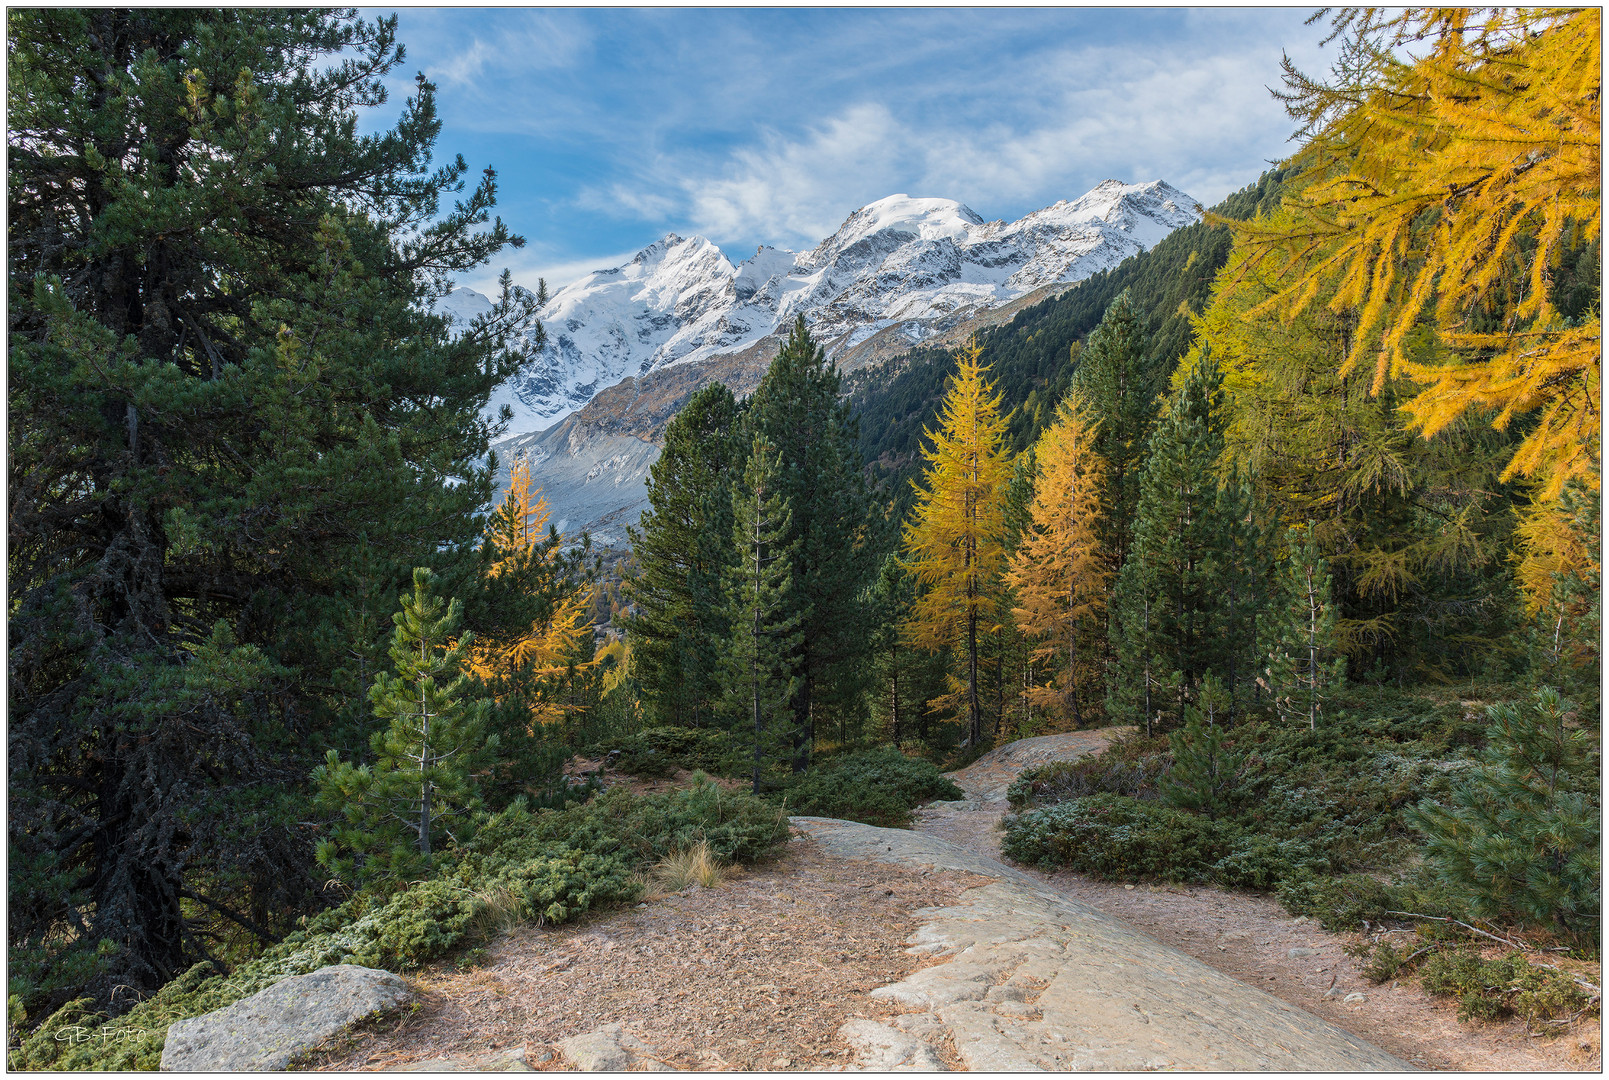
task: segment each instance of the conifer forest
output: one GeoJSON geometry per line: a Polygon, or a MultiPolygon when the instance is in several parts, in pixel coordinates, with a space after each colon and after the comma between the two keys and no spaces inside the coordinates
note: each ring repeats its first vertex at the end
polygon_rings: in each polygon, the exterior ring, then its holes
{"type": "Polygon", "coordinates": [[[906,827],[920,803],[961,796],[945,774],[1019,738],[1121,728],[1101,754],[1028,768],[1011,788],[1000,851],[1017,864],[1128,882],[1187,882],[1262,894],[1336,932],[1412,913],[1425,930],[1372,943],[1367,970],[1441,989],[1474,1018],[1595,1016],[1597,987],[1540,964],[1498,986],[1489,938],[1596,964],[1600,938],[1601,13],[1596,10],[1349,10],[1311,24],[1340,44],[1344,63],[1322,76],[1287,63],[1278,95],[1298,134],[1283,162],[1248,162],[1240,190],[1141,253],[946,345],[843,371],[802,314],[785,329],[752,393],[708,381],[665,424],[644,510],[619,549],[559,531],[531,463],[487,453],[508,426],[485,406],[542,342],[541,297],[504,280],[487,313],[456,323],[435,307],[458,276],[526,244],[498,214],[499,174],[438,157],[438,87],[421,74],[389,129],[366,124],[406,57],[394,21],[340,9],[9,9],[8,1048],[14,1069],[156,1069],[166,1027],[332,963],[411,973],[484,944],[504,916],[550,927],[637,904],[653,868],[693,850],[728,867],[761,864],[788,842],[788,814],[906,827]],[[138,1028],[141,1038],[60,1042],[67,1024],[138,1028]],[[649,794],[601,782],[611,773],[679,781],[649,794]]]}

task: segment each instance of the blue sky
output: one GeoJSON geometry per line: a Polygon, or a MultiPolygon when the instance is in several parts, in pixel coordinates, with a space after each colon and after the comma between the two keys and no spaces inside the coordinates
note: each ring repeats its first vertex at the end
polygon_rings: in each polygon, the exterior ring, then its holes
{"type": "Polygon", "coordinates": [[[474,172],[489,164],[500,173],[500,215],[529,242],[462,283],[486,291],[503,264],[528,286],[544,275],[555,288],[592,269],[616,265],[666,232],[707,236],[737,262],[763,243],[799,249],[815,244],[860,205],[893,193],[958,199],[987,219],[1011,219],[1114,178],[1129,182],[1163,178],[1210,206],[1289,151],[1290,122],[1265,88],[1277,84],[1282,49],[1308,69],[1323,69],[1322,28],[1302,25],[1308,9],[434,9],[397,10],[407,60],[395,79],[394,104],[408,92],[414,72],[422,70],[439,86],[442,157],[462,152],[474,172]]]}

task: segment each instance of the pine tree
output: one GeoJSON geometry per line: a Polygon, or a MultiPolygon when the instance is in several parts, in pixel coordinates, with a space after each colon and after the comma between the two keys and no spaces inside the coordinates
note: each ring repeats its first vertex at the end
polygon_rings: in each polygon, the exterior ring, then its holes
{"type": "Polygon", "coordinates": [[[1143,472],[1133,543],[1114,590],[1113,649],[1116,661],[1107,707],[1113,716],[1146,723],[1148,731],[1157,717],[1182,723],[1186,696],[1196,691],[1208,670],[1251,672],[1250,653],[1256,641],[1243,635],[1249,604],[1236,611],[1232,581],[1251,582],[1253,576],[1241,563],[1256,541],[1246,535],[1251,523],[1236,489],[1225,495],[1215,471],[1223,445],[1221,425],[1221,376],[1209,350],[1204,350],[1154,432],[1143,472]]]}
{"type": "Polygon", "coordinates": [[[922,587],[906,629],[912,644],[933,653],[951,647],[966,664],[963,675],[954,678],[945,703],[966,716],[968,736],[974,746],[982,739],[982,719],[978,673],[980,625],[994,605],[1005,566],[1005,494],[1010,466],[1000,447],[1006,421],[998,413],[999,399],[986,381],[987,367],[980,362],[981,350],[975,343],[957,351],[957,368],[941,409],[942,430],[924,432],[933,447],[923,452],[929,466],[917,491],[917,501],[903,534],[907,569],[922,587]]]}
{"type": "Polygon", "coordinates": [[[1169,735],[1173,763],[1158,790],[1163,798],[1173,805],[1204,815],[1213,820],[1235,808],[1241,797],[1243,775],[1247,760],[1246,753],[1224,747],[1225,725],[1229,707],[1229,693],[1210,673],[1203,678],[1199,701],[1185,708],[1185,726],[1169,735]]]}
{"type": "Polygon", "coordinates": [[[484,456],[499,421],[481,415],[489,394],[525,361],[508,347],[529,326],[530,306],[509,290],[489,317],[460,334],[430,308],[452,276],[472,270],[517,238],[491,216],[497,184],[489,172],[477,182],[461,159],[430,164],[439,125],[432,84],[419,79],[394,128],[371,128],[359,114],[382,104],[402,54],[391,19],[366,21],[353,12],[238,8],[38,9],[8,12],[9,442],[9,709],[12,865],[11,941],[43,949],[30,1014],[84,992],[109,1009],[165,982],[217,950],[276,940],[323,902],[305,817],[307,775],[327,747],[355,739],[358,673],[378,657],[380,616],[417,565],[432,565],[465,600],[477,573],[481,511],[493,495],[484,456]],[[238,671],[192,710],[172,700],[220,620],[238,643],[214,656],[238,671]]]}
{"type": "Polygon", "coordinates": [[[1114,578],[1126,557],[1132,539],[1147,433],[1155,415],[1157,397],[1165,388],[1165,379],[1147,363],[1145,329],[1127,288],[1112,301],[1082,350],[1078,350],[1073,378],[1092,417],[1100,422],[1093,432],[1093,453],[1106,463],[1100,499],[1105,512],[1101,527],[1101,540],[1114,578]]]}
{"type": "Polygon", "coordinates": [[[872,509],[859,448],[858,424],[840,399],[841,377],[811,336],[801,315],[752,396],[746,416],[747,430],[773,447],[779,458],[778,485],[792,512],[786,539],[791,548],[796,597],[800,606],[799,692],[795,695],[795,771],[806,768],[817,723],[836,719],[842,728],[857,722],[864,707],[865,661],[870,624],[861,599],[876,569],[865,532],[872,509]]]}
{"type": "Polygon", "coordinates": [[[1018,627],[1036,642],[1034,659],[1067,662],[1057,686],[1029,690],[1029,702],[1069,713],[1077,727],[1083,725],[1079,686],[1086,683],[1098,663],[1109,573],[1099,535],[1102,523],[1101,491],[1105,488],[1105,465],[1094,450],[1097,428],[1077,388],[1059,404],[1054,422],[1041,436],[1034,451],[1039,467],[1029,511],[1030,522],[1012,555],[1005,581],[1016,591],[1017,605],[1012,611],[1018,627]]]}
{"type": "Polygon", "coordinates": [[[1267,684],[1275,706],[1282,718],[1304,721],[1315,731],[1324,700],[1344,676],[1345,659],[1337,653],[1336,616],[1328,567],[1320,555],[1310,526],[1290,529],[1286,535],[1287,557],[1282,566],[1275,592],[1276,603],[1264,629],[1267,684]]]}
{"type": "Polygon", "coordinates": [[[732,481],[742,471],[747,447],[741,445],[736,431],[742,410],[726,387],[716,382],[696,392],[666,428],[664,450],[649,470],[649,505],[636,527],[628,529],[634,565],[626,574],[622,589],[631,609],[623,623],[633,643],[636,674],[650,722],[696,727],[710,723],[720,694],[716,645],[728,636],[722,613],[721,575],[732,562],[732,481]]]}
{"type": "Polygon", "coordinates": [[[747,742],[751,751],[753,791],[760,794],[767,766],[778,758],[792,758],[793,699],[802,689],[797,672],[803,636],[799,629],[809,608],[795,595],[799,584],[792,571],[793,545],[788,542],[792,514],[782,490],[780,454],[756,436],[741,480],[733,489],[733,546],[738,557],[725,574],[726,620],[732,631],[723,664],[726,711],[732,720],[734,737],[747,742]]]}
{"type": "Polygon", "coordinates": [[[1428,858],[1440,878],[1468,905],[1471,914],[1482,919],[1518,919],[1559,930],[1582,941],[1596,941],[1600,919],[1600,814],[1595,733],[1575,724],[1575,706],[1545,686],[1528,708],[1512,703],[1488,707],[1487,747],[1481,768],[1456,785],[1445,807],[1425,800],[1405,816],[1428,837],[1428,858]]]}
{"type": "Polygon", "coordinates": [[[369,693],[376,717],[388,725],[372,735],[373,765],[353,765],[332,749],[313,775],[322,808],[345,818],[318,847],[318,862],[347,881],[403,881],[427,871],[442,840],[452,838],[449,823],[470,813],[481,805],[475,775],[496,751],[496,737],[487,738],[485,731],[489,702],[465,700],[470,684],[460,669],[473,646],[472,633],[451,642],[462,620],[462,604],[455,599],[445,605],[432,591],[435,576],[424,567],[415,569],[413,593],[402,595],[390,652],[396,674],[380,671],[369,693]]]}

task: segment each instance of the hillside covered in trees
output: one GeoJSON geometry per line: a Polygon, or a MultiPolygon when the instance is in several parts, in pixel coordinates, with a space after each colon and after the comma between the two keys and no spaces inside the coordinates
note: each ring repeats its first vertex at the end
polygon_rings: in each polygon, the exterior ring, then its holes
{"type": "MultiPolygon", "coordinates": [[[[403,56],[391,20],[321,10],[10,11],[9,1009],[14,1067],[154,1068],[166,1022],[228,1004],[284,976],[347,960],[405,971],[483,941],[504,914],[553,923],[640,895],[643,872],[672,856],[754,862],[787,839],[786,812],[904,825],[919,802],[960,794],[941,774],[1013,738],[1112,724],[1134,729],[1097,758],[1028,772],[1012,791],[1004,851],[1025,864],[1261,890],[1335,928],[1413,911],[1450,929],[1419,952],[1377,949],[1372,970],[1461,985],[1472,1010],[1505,1008],[1454,925],[1595,957],[1599,930],[1600,13],[1422,11],[1338,16],[1348,66],[1328,81],[1288,69],[1284,97],[1302,136],[1291,158],[1151,250],[1025,311],[952,354],[920,350],[854,379],[841,378],[800,317],[751,397],[707,386],[670,422],[621,582],[606,581],[587,545],[564,545],[520,462],[497,493],[484,402],[522,363],[511,344],[533,332],[531,301],[514,289],[462,331],[430,310],[451,277],[523,243],[495,216],[496,174],[434,159],[436,88],[421,76],[393,129],[357,134],[403,56]],[[566,778],[564,763],[586,750],[640,775],[695,772],[679,791],[639,796],[566,778]],[[132,1042],[67,1046],[49,1035],[60,1023],[107,1024],[132,1009],[152,1033],[132,1042]]],[[[1523,1007],[1551,1018],[1588,1005],[1563,997],[1523,1007]]]]}

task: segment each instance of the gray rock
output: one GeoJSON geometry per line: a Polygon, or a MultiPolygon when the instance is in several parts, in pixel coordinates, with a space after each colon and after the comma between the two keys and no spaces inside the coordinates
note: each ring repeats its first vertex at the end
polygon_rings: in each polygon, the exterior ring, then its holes
{"type": "Polygon", "coordinates": [[[285,980],[225,1008],[169,1026],[160,1065],[163,1071],[210,1072],[284,1070],[298,1057],[365,1018],[406,1004],[413,996],[404,980],[388,972],[352,965],[334,965],[285,980]]]}
{"type": "Polygon", "coordinates": [[[626,1031],[620,1023],[613,1023],[587,1033],[563,1040],[556,1045],[564,1056],[576,1065],[577,1071],[598,1072],[620,1072],[637,1065],[646,1071],[668,1071],[668,1067],[655,1059],[653,1049],[637,1037],[626,1031]]]}
{"type": "Polygon", "coordinates": [[[856,1019],[844,1023],[837,1033],[854,1049],[857,1068],[868,1071],[910,1071],[935,1072],[947,1070],[932,1046],[911,1034],[871,1020],[856,1019]]]}

